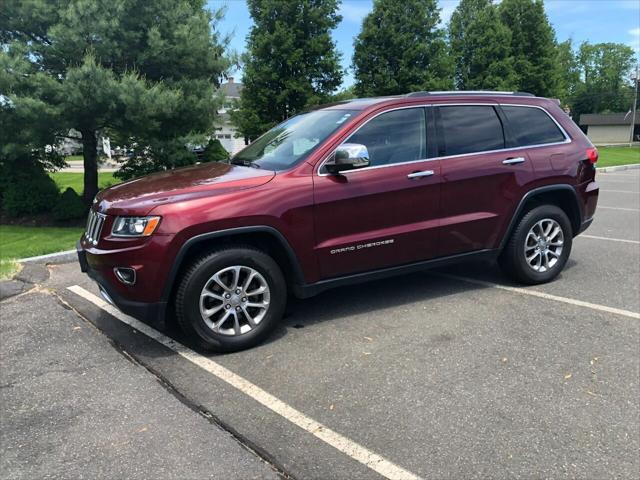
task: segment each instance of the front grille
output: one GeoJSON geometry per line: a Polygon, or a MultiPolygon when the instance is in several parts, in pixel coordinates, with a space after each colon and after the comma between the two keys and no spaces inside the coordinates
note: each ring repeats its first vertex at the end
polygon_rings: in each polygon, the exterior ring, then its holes
{"type": "Polygon", "coordinates": [[[85,234],[85,238],[91,243],[95,246],[99,241],[101,232],[106,216],[94,211],[92,208],[89,212],[85,234]]]}

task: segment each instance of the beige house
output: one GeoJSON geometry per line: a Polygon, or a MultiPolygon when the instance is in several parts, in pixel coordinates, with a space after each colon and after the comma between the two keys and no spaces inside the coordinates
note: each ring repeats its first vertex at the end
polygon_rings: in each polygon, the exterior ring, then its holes
{"type": "MultiPolygon", "coordinates": [[[[632,113],[611,113],[609,114],[582,114],[580,117],[580,126],[586,129],[587,136],[596,145],[628,144],[630,141],[632,113]]],[[[635,120],[633,141],[640,141],[640,112],[637,112],[635,120]]]]}
{"type": "Polygon", "coordinates": [[[243,137],[236,138],[237,131],[235,127],[231,122],[229,112],[235,108],[235,104],[239,101],[243,84],[234,82],[234,77],[229,77],[227,83],[221,85],[220,89],[225,96],[225,100],[222,108],[218,110],[219,118],[215,133],[213,136],[219,140],[224,148],[232,155],[236,153],[248,144],[243,137]]]}

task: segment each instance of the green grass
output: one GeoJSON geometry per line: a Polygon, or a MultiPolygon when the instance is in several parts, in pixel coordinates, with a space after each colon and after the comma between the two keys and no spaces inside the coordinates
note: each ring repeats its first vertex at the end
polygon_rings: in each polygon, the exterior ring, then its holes
{"type": "Polygon", "coordinates": [[[599,159],[597,163],[597,167],[605,167],[640,163],[640,147],[598,147],[599,159]]]}
{"type": "MultiPolygon", "coordinates": [[[[67,172],[56,172],[50,174],[50,175],[56,183],[61,191],[63,191],[70,187],[76,191],[81,196],[83,192],[83,173],[67,172]]],[[[99,188],[101,189],[120,182],[121,181],[113,177],[113,172],[98,172],[98,180],[99,188]]]]}
{"type": "Polygon", "coordinates": [[[0,279],[4,279],[11,276],[18,271],[20,267],[17,263],[12,260],[6,260],[0,259],[0,279]]]}
{"type": "Polygon", "coordinates": [[[65,161],[69,162],[70,161],[83,161],[83,155],[71,155],[66,157],[65,156],[65,161]]]}
{"type": "Polygon", "coordinates": [[[82,227],[71,227],[67,228],[57,227],[35,227],[0,225],[0,277],[6,277],[15,271],[17,266],[12,260],[73,249],[83,230],[82,227]]]}

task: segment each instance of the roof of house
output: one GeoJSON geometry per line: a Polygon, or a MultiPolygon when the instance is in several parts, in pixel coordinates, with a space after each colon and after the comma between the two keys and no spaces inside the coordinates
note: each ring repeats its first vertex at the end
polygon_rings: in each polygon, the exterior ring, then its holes
{"type": "MultiPolygon", "coordinates": [[[[608,114],[582,114],[580,117],[580,125],[631,125],[632,115],[631,113],[610,113],[608,114]]],[[[637,112],[635,120],[635,124],[640,124],[640,112],[637,112]]]]}
{"type": "Polygon", "coordinates": [[[226,97],[239,98],[241,92],[243,88],[243,84],[234,82],[232,78],[229,78],[230,81],[221,85],[220,89],[226,97]]]}

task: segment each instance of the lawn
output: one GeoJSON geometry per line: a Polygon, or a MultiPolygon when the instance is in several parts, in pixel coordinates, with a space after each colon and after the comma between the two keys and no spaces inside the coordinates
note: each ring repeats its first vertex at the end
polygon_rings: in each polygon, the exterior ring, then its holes
{"type": "MultiPolygon", "coordinates": [[[[76,191],[81,196],[83,192],[83,173],[67,172],[56,172],[50,174],[60,189],[60,191],[63,191],[70,187],[76,191]]],[[[120,182],[121,181],[113,177],[113,172],[98,172],[98,180],[99,188],[102,189],[120,182]]]]}
{"type": "Polygon", "coordinates": [[[597,163],[597,167],[605,167],[640,163],[640,147],[598,147],[599,159],[597,163]]]}
{"type": "MultiPolygon", "coordinates": [[[[5,225],[0,225],[0,278],[6,278],[15,272],[19,267],[13,260],[73,249],[83,230],[81,227],[36,227],[5,225]]],[[[83,173],[67,172],[58,172],[50,174],[62,192],[69,187],[73,188],[81,196],[83,189],[83,173]]],[[[101,189],[120,182],[113,177],[113,172],[100,172],[98,175],[99,185],[101,189]]]]}
{"type": "Polygon", "coordinates": [[[55,227],[33,227],[0,225],[0,277],[4,277],[15,271],[16,265],[12,260],[73,249],[83,230],[82,227],[59,228],[55,227]]]}

